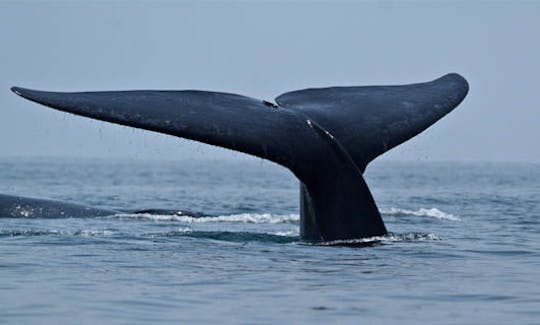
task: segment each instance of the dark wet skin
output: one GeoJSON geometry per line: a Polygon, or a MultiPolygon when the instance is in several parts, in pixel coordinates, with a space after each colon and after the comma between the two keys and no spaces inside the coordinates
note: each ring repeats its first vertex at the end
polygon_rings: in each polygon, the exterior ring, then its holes
{"type": "Polygon", "coordinates": [[[197,217],[201,217],[204,215],[182,210],[158,209],[149,209],[134,211],[119,211],[107,209],[96,208],[78,204],[46,199],[31,198],[18,196],[13,196],[0,194],[0,218],[83,218],[109,216],[124,213],[162,215],[171,215],[197,217]]]}
{"type": "MultiPolygon", "coordinates": [[[[172,135],[226,148],[267,159],[288,168],[300,180],[300,227],[302,239],[315,242],[354,239],[386,235],[387,231],[375,202],[363,177],[366,166],[376,157],[422,132],[460,104],[469,91],[468,82],[460,75],[451,73],[430,82],[393,86],[334,87],[293,91],[277,97],[274,103],[235,94],[191,90],[177,91],[115,91],[66,93],[39,91],[14,87],[13,92],[27,99],[58,110],[100,120],[172,135]]],[[[37,214],[45,216],[62,209],[60,204],[28,200],[36,209],[41,202],[45,208],[37,214]]],[[[89,208],[69,204],[63,212],[85,215],[89,208]]],[[[110,213],[104,210],[95,209],[95,214],[110,213]]],[[[17,213],[12,204],[7,213],[17,213]]]]}

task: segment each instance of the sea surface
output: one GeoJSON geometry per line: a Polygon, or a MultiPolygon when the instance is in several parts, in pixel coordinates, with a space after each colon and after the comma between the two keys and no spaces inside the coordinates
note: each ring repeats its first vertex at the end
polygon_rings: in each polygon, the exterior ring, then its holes
{"type": "Polygon", "coordinates": [[[286,323],[393,324],[423,323],[452,324],[540,324],[540,164],[490,163],[374,162],[364,174],[391,234],[369,240],[371,244],[364,247],[313,245],[299,240],[298,183],[290,172],[274,164],[255,159],[179,161],[48,159],[0,159],[0,193],[55,199],[126,211],[151,208],[191,210],[208,216],[200,219],[178,216],[139,215],[124,213],[109,217],[56,219],[0,218],[0,323],[19,324],[114,324],[217,323],[282,324],[286,323]]]}

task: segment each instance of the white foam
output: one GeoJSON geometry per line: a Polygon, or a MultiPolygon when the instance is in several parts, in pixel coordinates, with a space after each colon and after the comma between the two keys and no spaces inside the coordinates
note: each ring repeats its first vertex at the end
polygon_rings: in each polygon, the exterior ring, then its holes
{"type": "Polygon", "coordinates": [[[167,215],[139,214],[118,214],[114,217],[121,218],[146,219],[156,221],[176,221],[186,223],[216,223],[220,222],[237,223],[271,224],[290,223],[294,223],[299,221],[299,215],[294,214],[284,215],[277,215],[265,213],[261,214],[244,213],[242,214],[238,214],[209,217],[193,217],[189,216],[167,215]]]}
{"type": "Polygon", "coordinates": [[[86,237],[99,236],[111,236],[115,233],[113,231],[107,230],[79,230],[81,231],[76,231],[72,234],[86,237]]]}
{"type": "MultiPolygon", "coordinates": [[[[121,213],[114,216],[116,218],[120,218],[139,219],[157,221],[173,221],[191,224],[192,223],[241,223],[264,224],[271,224],[294,223],[299,222],[300,216],[297,214],[291,214],[281,215],[266,213],[256,214],[258,213],[246,213],[216,216],[202,217],[197,217],[178,215],[161,215],[145,213],[138,214],[128,213],[121,213]]],[[[443,220],[460,221],[459,217],[442,211],[436,208],[421,208],[417,210],[410,210],[398,208],[392,208],[388,209],[382,209],[381,212],[384,215],[404,215],[413,216],[430,217],[443,220]]]]}
{"type": "Polygon", "coordinates": [[[189,227],[185,226],[187,227],[180,228],[175,231],[175,232],[180,233],[192,233],[193,231],[193,229],[189,227]]]}
{"type": "Polygon", "coordinates": [[[407,234],[391,234],[383,236],[376,236],[364,238],[344,240],[337,240],[319,243],[315,243],[314,245],[330,246],[343,245],[367,244],[371,243],[382,242],[392,242],[415,241],[436,241],[441,240],[439,237],[433,234],[422,234],[411,233],[407,234]]]}
{"type": "Polygon", "coordinates": [[[279,236],[288,237],[296,237],[300,235],[301,234],[297,231],[292,231],[292,230],[290,231],[282,231],[271,233],[270,234],[279,236]]]}
{"type": "Polygon", "coordinates": [[[462,221],[459,217],[452,214],[446,213],[436,208],[432,208],[428,209],[424,208],[421,208],[417,210],[410,210],[398,208],[391,208],[389,209],[381,209],[381,213],[385,215],[408,215],[425,217],[429,217],[443,220],[458,221],[462,221]]]}
{"type": "Polygon", "coordinates": [[[107,236],[111,236],[115,234],[115,232],[108,230],[63,230],[51,229],[49,230],[0,230],[0,235],[5,236],[28,236],[51,235],[72,236],[76,236],[91,237],[96,236],[100,237],[107,236]]]}

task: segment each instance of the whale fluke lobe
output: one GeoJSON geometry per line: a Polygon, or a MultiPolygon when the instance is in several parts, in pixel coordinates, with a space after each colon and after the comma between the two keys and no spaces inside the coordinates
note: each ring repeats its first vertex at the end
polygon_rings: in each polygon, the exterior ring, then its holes
{"type": "Polygon", "coordinates": [[[70,93],[46,92],[14,87],[13,91],[23,97],[46,106],[59,110],[100,120],[177,136],[246,153],[274,161],[283,165],[290,165],[294,159],[293,147],[289,146],[287,140],[302,123],[293,112],[271,108],[261,100],[233,94],[201,91],[119,91],[70,93]]]}
{"type": "Polygon", "coordinates": [[[300,180],[301,235],[304,240],[325,241],[355,239],[387,234],[384,224],[362,174],[368,163],[378,156],[420,133],[459,105],[468,92],[468,83],[462,76],[452,73],[430,82],[396,86],[334,87],[293,91],[277,97],[275,103],[233,94],[193,90],[175,91],[116,91],[67,93],[38,91],[14,87],[13,92],[25,98],[55,109],[100,120],[168,134],[242,152],[273,161],[291,170],[300,180]]]}
{"type": "Polygon", "coordinates": [[[363,170],[368,163],[376,157],[420,133],[455,108],[464,98],[468,92],[468,83],[463,77],[452,73],[430,82],[396,86],[335,87],[303,90],[290,92],[279,96],[276,101],[279,105],[291,108],[310,116],[342,143],[359,168],[363,170]]]}

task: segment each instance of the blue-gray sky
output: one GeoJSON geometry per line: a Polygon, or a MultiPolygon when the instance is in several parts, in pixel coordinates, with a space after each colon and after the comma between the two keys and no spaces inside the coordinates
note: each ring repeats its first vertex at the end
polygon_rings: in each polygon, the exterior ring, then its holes
{"type": "Polygon", "coordinates": [[[229,151],[172,137],[86,119],[47,109],[21,99],[11,93],[8,88],[13,85],[49,90],[201,89],[238,93],[263,99],[272,99],[281,93],[299,88],[341,85],[398,84],[431,80],[449,72],[458,72],[468,79],[471,87],[469,95],[460,107],[421,135],[384,155],[385,159],[399,160],[540,161],[540,110],[538,96],[540,84],[540,2],[519,3],[459,2],[359,2],[355,3],[313,2],[137,2],[97,3],[75,2],[10,2],[0,1],[0,157],[57,156],[179,159],[189,157],[231,158],[240,156],[229,151]]]}

